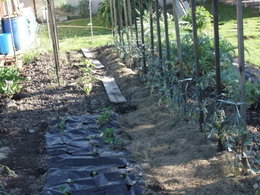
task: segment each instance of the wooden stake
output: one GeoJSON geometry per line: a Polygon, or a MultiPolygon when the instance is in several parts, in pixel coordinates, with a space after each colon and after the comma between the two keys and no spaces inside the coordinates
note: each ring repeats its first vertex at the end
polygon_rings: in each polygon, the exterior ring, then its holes
{"type": "Polygon", "coordinates": [[[57,36],[55,36],[55,29],[56,29],[54,21],[55,21],[54,17],[56,16],[52,15],[56,13],[55,12],[53,9],[53,0],[47,0],[48,6],[49,21],[50,27],[50,32],[52,39],[52,43],[54,55],[55,64],[56,78],[59,86],[60,86],[59,73],[59,56],[57,40],[57,36]]]}
{"type": "MultiPolygon", "coordinates": [[[[113,12],[114,16],[114,28],[115,36],[117,32],[119,37],[118,23],[118,20],[117,15],[118,17],[116,7],[116,1],[118,0],[112,0],[113,2],[113,6],[114,14],[113,12]]],[[[121,41],[117,39],[117,35],[116,38],[117,43],[119,41],[121,41]]]]}
{"type": "Polygon", "coordinates": [[[114,17],[114,13],[113,4],[113,0],[110,0],[110,15],[112,28],[112,32],[114,39],[115,37],[115,32],[114,17]]]}
{"type": "Polygon", "coordinates": [[[138,31],[138,27],[136,17],[137,19],[136,14],[136,9],[135,0],[130,0],[132,1],[133,11],[134,24],[135,28],[136,42],[137,47],[139,48],[139,40],[138,31]]]}
{"type": "MultiPolygon", "coordinates": [[[[172,0],[173,10],[175,29],[176,36],[177,48],[178,60],[180,71],[180,79],[183,80],[184,78],[184,71],[183,62],[182,51],[182,47],[180,35],[179,19],[178,16],[177,2],[176,1],[178,0],[172,0]]],[[[182,92],[185,103],[186,101],[186,95],[184,82],[182,82],[181,85],[182,92]]],[[[183,109],[186,110],[186,108],[183,109]]]]}
{"type": "Polygon", "coordinates": [[[238,61],[239,65],[240,81],[240,102],[244,103],[240,106],[240,111],[242,123],[242,124],[245,128],[246,122],[246,100],[245,95],[246,97],[245,78],[245,69],[244,50],[244,42],[243,23],[243,15],[242,0],[237,0],[237,26],[238,32],[237,30],[238,42],[238,61]]]}
{"type": "Polygon", "coordinates": [[[131,40],[133,37],[133,28],[132,13],[131,4],[131,0],[127,0],[128,10],[128,16],[129,20],[130,30],[131,40]]]}
{"type": "Polygon", "coordinates": [[[141,34],[141,41],[142,45],[141,47],[142,55],[143,69],[143,73],[146,74],[147,72],[146,58],[146,54],[145,50],[146,50],[145,46],[144,33],[144,25],[143,21],[144,11],[143,4],[143,0],[140,0],[139,6],[140,12],[140,18],[141,34]]]}
{"type": "Polygon", "coordinates": [[[200,88],[199,81],[201,74],[199,56],[200,56],[199,51],[199,47],[197,31],[196,14],[196,4],[195,0],[191,0],[192,18],[193,35],[194,49],[195,56],[196,74],[197,96],[197,100],[199,111],[199,121],[200,131],[202,131],[202,125],[204,121],[204,117],[201,105],[202,105],[201,92],[200,88]]]}
{"type": "Polygon", "coordinates": [[[168,24],[168,18],[167,13],[166,0],[163,0],[163,11],[164,21],[165,31],[165,35],[166,51],[166,58],[168,65],[168,69],[170,69],[170,64],[169,64],[171,56],[170,53],[170,43],[169,39],[168,24]]]}
{"type": "Polygon", "coordinates": [[[15,61],[17,61],[16,51],[14,39],[13,26],[12,25],[10,13],[9,7],[10,5],[10,1],[8,0],[7,3],[7,7],[8,17],[10,28],[12,43],[12,45],[14,53],[15,61]]]}
{"type": "Polygon", "coordinates": [[[218,99],[221,94],[221,81],[220,58],[219,38],[219,28],[218,24],[219,20],[218,11],[218,0],[212,0],[213,2],[213,6],[214,24],[214,33],[215,51],[215,59],[216,77],[216,93],[218,99]]]}
{"type": "Polygon", "coordinates": [[[151,45],[150,47],[151,51],[151,55],[154,56],[154,31],[153,27],[154,29],[153,20],[153,4],[152,0],[149,0],[149,9],[150,25],[150,39],[151,45]]]}
{"type": "Polygon", "coordinates": [[[93,26],[92,13],[92,0],[89,0],[89,9],[90,17],[91,31],[91,43],[93,43],[93,26]]]}
{"type": "Polygon", "coordinates": [[[160,21],[160,17],[159,4],[158,0],[155,0],[156,11],[156,15],[157,31],[158,46],[159,60],[161,64],[162,56],[162,51],[161,38],[161,34],[160,21]]]}

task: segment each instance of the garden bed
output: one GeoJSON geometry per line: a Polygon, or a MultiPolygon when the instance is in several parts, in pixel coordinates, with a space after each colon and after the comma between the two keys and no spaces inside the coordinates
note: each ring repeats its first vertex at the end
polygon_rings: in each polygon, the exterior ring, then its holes
{"type": "Polygon", "coordinates": [[[6,184],[7,191],[17,189],[18,194],[39,194],[42,190],[45,171],[46,173],[46,155],[44,147],[44,134],[48,131],[49,121],[67,114],[72,115],[79,115],[98,112],[102,108],[109,106],[110,104],[102,85],[102,82],[94,82],[93,91],[88,97],[75,83],[82,73],[77,66],[72,66],[71,63],[79,63],[79,58],[83,55],[79,52],[71,52],[67,55],[62,56],[61,71],[61,86],[57,87],[55,80],[52,55],[46,54],[40,56],[36,61],[29,65],[25,65],[22,71],[22,76],[28,77],[21,92],[13,97],[11,100],[5,96],[1,94],[0,103],[0,128],[1,146],[8,146],[10,149],[10,153],[7,159],[1,160],[1,164],[5,165],[15,172],[16,176],[5,174],[1,174],[1,180],[2,184],[6,184]]]}
{"type": "MultiPolygon", "coordinates": [[[[15,191],[19,194],[42,194],[46,174],[47,158],[45,150],[44,136],[49,130],[49,122],[70,115],[80,116],[88,113],[93,114],[98,113],[105,107],[112,106],[116,112],[120,113],[119,123],[120,127],[119,133],[123,143],[132,154],[132,159],[137,161],[148,188],[148,193],[159,194],[252,194],[256,176],[239,175],[235,177],[232,167],[233,155],[227,152],[217,153],[217,142],[213,140],[207,140],[205,133],[200,133],[196,124],[182,119],[167,106],[158,104],[159,98],[157,94],[151,94],[149,89],[142,84],[140,75],[135,71],[122,64],[117,55],[112,48],[103,48],[95,50],[96,57],[105,65],[105,70],[95,70],[94,75],[107,75],[114,76],[121,90],[128,102],[123,105],[111,105],[101,82],[97,80],[93,82],[92,92],[88,95],[79,87],[75,84],[83,74],[79,67],[82,55],[79,51],[70,52],[61,57],[61,87],[56,86],[52,55],[46,54],[42,55],[34,62],[23,67],[22,75],[28,79],[20,93],[14,96],[11,100],[1,94],[0,111],[1,148],[5,147],[2,153],[9,153],[8,158],[0,160],[0,164],[7,166],[1,169],[0,181],[5,188],[6,192],[15,191]]],[[[259,127],[259,123],[250,125],[255,132],[259,127]]]]}

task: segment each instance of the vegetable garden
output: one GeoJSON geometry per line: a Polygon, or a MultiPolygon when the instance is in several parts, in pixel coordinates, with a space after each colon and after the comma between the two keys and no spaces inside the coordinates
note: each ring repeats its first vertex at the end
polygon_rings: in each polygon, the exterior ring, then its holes
{"type": "MultiPolygon", "coordinates": [[[[231,167],[234,176],[242,177],[243,187],[229,187],[226,192],[246,194],[251,193],[259,194],[260,190],[259,176],[260,162],[259,134],[260,124],[260,91],[259,64],[247,65],[258,61],[250,56],[251,44],[248,51],[244,44],[247,39],[247,29],[244,29],[243,14],[248,15],[247,22],[251,16],[260,24],[259,11],[252,9],[252,13],[244,9],[241,0],[236,0],[236,14],[232,19],[236,21],[236,36],[223,35],[226,31],[223,26],[223,12],[219,9],[228,6],[214,0],[209,2],[190,0],[190,10],[184,7],[186,14],[182,15],[178,8],[180,2],[175,0],[169,1],[163,0],[161,8],[158,0],[106,0],[100,4],[98,16],[90,24],[94,29],[94,35],[100,33],[93,42],[89,41],[93,31],[84,24],[84,19],[59,23],[50,22],[50,27],[54,56],[41,57],[37,56],[30,60],[30,51],[24,54],[28,66],[21,76],[18,68],[8,66],[0,67],[0,92],[4,97],[0,118],[7,120],[5,113],[22,116],[17,112],[11,111],[5,112],[5,106],[13,106],[6,102],[24,98],[23,83],[37,84],[37,89],[33,92],[42,102],[41,106],[37,106],[37,111],[26,113],[33,119],[35,114],[46,118],[49,111],[58,123],[56,127],[65,129],[68,115],[81,115],[87,112],[91,114],[101,113],[95,125],[101,127],[109,122],[115,111],[122,116],[118,120],[121,131],[108,127],[102,133],[104,145],[111,144],[113,149],[127,148],[140,166],[145,175],[144,179],[147,189],[156,194],[200,193],[208,195],[207,188],[213,193],[217,193],[217,185],[225,187],[224,183],[233,184],[228,176],[217,181],[213,176],[207,186],[200,186],[197,182],[209,181],[206,169],[210,170],[209,175],[222,173],[221,165],[231,167]],[[110,104],[105,94],[100,78],[106,75],[113,75],[117,81],[121,90],[126,97],[127,103],[118,105],[110,104]],[[83,47],[87,42],[81,42],[86,36],[84,27],[88,29],[88,40],[92,46],[92,51],[105,66],[105,70],[98,69],[78,51],[72,51],[83,47]],[[23,74],[28,74],[37,67],[33,75],[37,77],[37,72],[48,75],[46,82],[41,76],[39,81],[35,78],[24,78],[23,74]],[[194,182],[186,180],[188,176],[187,172],[192,172],[192,164],[201,175],[197,172],[191,177],[203,179],[194,182]],[[42,105],[52,102],[38,96],[37,93],[50,98],[54,94],[55,103],[48,108],[42,105]],[[98,42],[99,37],[113,38],[112,45],[107,45],[109,41],[98,42]],[[72,43],[78,36],[80,41],[75,47],[72,43]],[[43,69],[48,60],[47,71],[43,69]],[[105,47],[94,48],[95,44],[105,47]],[[40,90],[42,84],[45,90],[40,90]],[[156,182],[148,176],[154,177],[156,182]],[[53,60],[55,65],[51,68],[53,60]],[[181,178],[182,173],[186,179],[181,178]],[[213,148],[211,144],[218,146],[213,148]]],[[[48,0],[51,20],[56,20],[52,2],[48,0]]],[[[39,129],[47,133],[42,127],[45,123],[41,122],[39,129]]],[[[47,34],[45,26],[42,34],[47,34]]],[[[62,6],[66,9],[74,9],[71,7],[62,6]]],[[[256,33],[253,38],[260,38],[256,33]]],[[[0,193],[5,188],[0,186],[0,193]]],[[[9,122],[2,124],[1,129],[9,122]]],[[[73,194],[72,190],[65,193],[73,194]]],[[[58,131],[57,135],[65,133],[58,131]]],[[[225,193],[222,188],[219,193],[225,193]]],[[[91,144],[91,139],[86,140],[91,144]]]]}
{"type": "Polygon", "coordinates": [[[242,6],[241,2],[237,2],[238,39],[239,45],[238,49],[239,69],[233,65],[235,54],[235,47],[229,43],[226,39],[219,37],[218,17],[218,5],[215,0],[213,6],[214,13],[214,17],[203,7],[195,7],[197,2],[191,1],[191,9],[188,14],[179,19],[177,16],[177,6],[174,1],[172,3],[174,15],[169,14],[166,1],[163,2],[163,9],[159,8],[158,1],[140,1],[140,3],[124,1],[112,1],[110,5],[113,30],[115,41],[115,46],[119,52],[122,59],[131,66],[142,69],[143,78],[152,91],[160,94],[160,103],[169,105],[173,110],[178,111],[183,118],[189,120],[198,120],[201,131],[207,133],[209,138],[214,135],[218,138],[218,146],[220,152],[226,148],[236,153],[238,158],[242,160],[245,169],[251,168],[245,151],[249,150],[252,151],[254,147],[251,143],[254,136],[246,128],[247,119],[246,115],[247,109],[255,110],[259,110],[259,82],[255,82],[251,80],[245,81],[244,53],[243,36],[243,25],[242,6]],[[212,19],[214,22],[214,34],[208,31],[206,26],[211,24],[212,19]],[[132,13],[131,9],[135,10],[137,6],[138,11],[132,13]]]}

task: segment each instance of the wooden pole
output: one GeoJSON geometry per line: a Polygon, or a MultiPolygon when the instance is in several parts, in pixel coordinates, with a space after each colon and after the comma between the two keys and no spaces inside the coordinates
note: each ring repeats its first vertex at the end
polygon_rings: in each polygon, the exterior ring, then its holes
{"type": "Polygon", "coordinates": [[[213,2],[213,6],[214,24],[214,33],[215,51],[215,59],[216,77],[216,93],[218,99],[221,94],[221,81],[220,58],[219,38],[219,27],[218,22],[219,24],[218,7],[218,0],[212,0],[213,2]]]}
{"type": "Polygon", "coordinates": [[[56,78],[59,85],[60,85],[59,74],[59,57],[57,41],[57,37],[55,35],[55,25],[54,21],[55,21],[53,13],[55,13],[56,12],[52,9],[54,8],[53,5],[54,5],[52,1],[54,0],[47,0],[48,7],[49,19],[50,27],[50,31],[52,39],[52,43],[54,55],[55,64],[56,78]]]}
{"type": "Polygon", "coordinates": [[[162,49],[161,40],[161,36],[160,21],[160,16],[159,5],[158,0],[155,0],[156,11],[156,15],[157,31],[158,47],[159,60],[161,64],[162,56],[162,49]]]}
{"type": "Polygon", "coordinates": [[[116,34],[117,32],[119,37],[118,24],[118,20],[117,16],[119,15],[117,15],[116,2],[118,0],[113,0],[113,6],[114,14],[113,12],[114,16],[114,24],[115,28],[114,26],[114,32],[116,37],[116,41],[118,41],[116,34]]]}
{"type": "Polygon", "coordinates": [[[36,0],[33,0],[34,9],[35,15],[36,21],[38,17],[37,13],[36,0]]]}
{"type": "MultiPolygon", "coordinates": [[[[177,48],[178,62],[180,70],[180,79],[183,80],[184,78],[184,71],[183,62],[182,51],[182,47],[180,35],[179,19],[178,16],[177,2],[176,1],[178,0],[172,0],[173,10],[174,19],[175,29],[176,36],[177,48]]],[[[184,100],[186,103],[186,95],[184,82],[181,82],[181,88],[184,100]]],[[[186,110],[185,108],[184,110],[186,110]]]]}
{"type": "Polygon", "coordinates": [[[92,0],[89,0],[89,10],[90,18],[91,32],[91,43],[93,43],[93,26],[92,13],[92,0]]]}
{"type": "Polygon", "coordinates": [[[56,46],[59,51],[60,46],[59,48],[58,32],[57,29],[56,18],[55,9],[54,0],[50,0],[50,2],[51,10],[50,8],[51,13],[51,17],[50,19],[52,20],[53,28],[53,33],[56,46]]]}
{"type": "Polygon", "coordinates": [[[133,37],[133,26],[132,15],[131,0],[127,0],[128,10],[128,16],[129,20],[130,30],[131,40],[133,37]]]}
{"type": "Polygon", "coordinates": [[[166,51],[166,58],[168,65],[168,69],[170,69],[170,57],[171,59],[170,50],[170,44],[169,37],[168,22],[167,9],[166,4],[166,0],[163,0],[163,11],[164,21],[165,31],[165,35],[166,51]]]}
{"type": "Polygon", "coordinates": [[[114,17],[114,13],[113,4],[113,0],[110,0],[110,15],[112,28],[112,32],[114,39],[115,37],[115,32],[114,17]]]}
{"type": "Polygon", "coordinates": [[[129,49],[130,48],[130,44],[129,29],[129,25],[128,16],[127,7],[126,0],[123,0],[123,4],[124,14],[124,19],[125,25],[127,39],[129,49]]]}
{"type": "Polygon", "coordinates": [[[45,10],[46,18],[47,25],[48,35],[50,43],[52,42],[52,39],[50,29],[50,15],[48,5],[47,3],[47,6],[45,10]]]}
{"type": "Polygon", "coordinates": [[[201,93],[199,84],[199,80],[201,75],[200,65],[199,56],[200,56],[199,51],[199,47],[197,31],[196,14],[196,4],[195,0],[191,0],[192,19],[193,34],[194,50],[195,58],[196,74],[197,96],[197,100],[199,111],[199,121],[200,131],[202,131],[203,130],[202,125],[204,121],[204,118],[202,109],[201,105],[202,105],[201,93]]]}
{"type": "Polygon", "coordinates": [[[139,5],[140,13],[140,17],[141,33],[141,39],[142,47],[141,45],[142,55],[143,69],[143,73],[146,74],[147,72],[146,58],[145,54],[146,55],[145,49],[146,50],[145,46],[144,33],[144,26],[143,19],[144,13],[143,0],[140,0],[139,5]]]}
{"type": "Polygon", "coordinates": [[[8,17],[10,28],[12,43],[13,51],[14,53],[15,61],[17,61],[16,52],[15,44],[14,39],[13,26],[12,25],[10,11],[9,9],[11,5],[10,6],[10,1],[8,0],[7,3],[7,11],[8,17]]]}
{"type": "Polygon", "coordinates": [[[136,9],[135,0],[131,0],[132,2],[133,11],[134,25],[135,29],[136,43],[136,44],[139,49],[139,40],[138,31],[138,27],[136,17],[136,9]]]}
{"type": "Polygon", "coordinates": [[[246,122],[246,101],[245,94],[246,96],[245,79],[245,67],[244,50],[244,46],[243,19],[243,15],[242,0],[237,0],[237,26],[238,32],[237,30],[238,42],[238,60],[239,64],[240,82],[240,102],[244,103],[240,106],[240,111],[242,123],[242,124],[245,128],[246,122]]]}
{"type": "Polygon", "coordinates": [[[118,27],[120,39],[120,41],[124,46],[124,39],[122,31],[123,26],[122,15],[121,5],[120,0],[117,0],[117,7],[118,19],[119,19],[118,23],[119,23],[118,27]]]}
{"type": "Polygon", "coordinates": [[[151,55],[154,56],[154,31],[153,27],[154,29],[153,20],[153,4],[152,0],[149,0],[149,9],[150,25],[150,40],[151,44],[150,47],[151,51],[151,55]]]}

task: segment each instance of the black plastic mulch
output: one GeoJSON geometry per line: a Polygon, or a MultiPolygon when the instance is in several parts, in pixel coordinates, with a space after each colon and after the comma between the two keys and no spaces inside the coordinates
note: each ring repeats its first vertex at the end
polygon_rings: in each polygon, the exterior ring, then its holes
{"type": "Polygon", "coordinates": [[[67,117],[64,119],[53,121],[52,127],[50,132],[46,134],[46,147],[48,155],[48,168],[44,190],[45,195],[58,195],[62,194],[69,195],[122,195],[129,194],[133,195],[142,194],[144,187],[144,183],[138,171],[134,168],[133,163],[129,159],[130,153],[123,149],[113,150],[113,143],[106,143],[103,131],[108,128],[118,129],[118,126],[116,121],[117,115],[114,113],[113,118],[108,124],[102,126],[98,124],[99,115],[84,115],[80,117],[67,117]]]}

